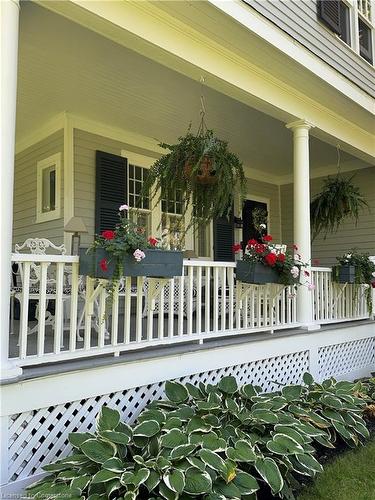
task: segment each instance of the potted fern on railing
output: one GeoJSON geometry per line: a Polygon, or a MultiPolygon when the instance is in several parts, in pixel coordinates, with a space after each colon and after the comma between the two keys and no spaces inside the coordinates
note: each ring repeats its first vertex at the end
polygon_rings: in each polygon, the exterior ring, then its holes
{"type": "Polygon", "coordinates": [[[80,274],[98,278],[107,279],[113,282],[118,281],[123,275],[132,277],[141,276],[168,278],[182,275],[183,256],[181,251],[167,250],[163,248],[162,242],[155,238],[145,236],[145,229],[132,221],[128,216],[128,205],[122,205],[119,209],[119,221],[114,230],[106,230],[96,237],[89,250],[80,249],[80,274]]]}
{"type": "MultiPolygon", "coordinates": [[[[338,264],[332,268],[332,280],[337,283],[346,284],[363,285],[367,305],[370,315],[372,312],[372,296],[371,298],[372,287],[375,287],[375,263],[370,260],[368,253],[359,253],[355,248],[341,257],[337,257],[338,264]]],[[[357,300],[357,292],[354,296],[354,300],[357,300]]]]}

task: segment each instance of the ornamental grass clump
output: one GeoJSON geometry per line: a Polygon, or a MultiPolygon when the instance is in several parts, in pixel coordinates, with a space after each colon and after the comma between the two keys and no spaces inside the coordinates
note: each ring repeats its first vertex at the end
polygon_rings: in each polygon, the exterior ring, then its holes
{"type": "Polygon", "coordinates": [[[69,434],[69,440],[73,448],[73,454],[43,468],[50,474],[40,482],[28,488],[28,495],[37,498],[59,495],[75,499],[128,499],[199,499],[203,500],[256,499],[259,492],[281,498],[292,500],[304,477],[313,477],[322,470],[316,450],[320,447],[334,448],[339,441],[355,447],[369,436],[362,415],[365,404],[363,399],[355,395],[363,390],[361,383],[337,382],[332,379],[316,384],[308,373],[304,375],[305,385],[286,386],[274,393],[262,393],[259,387],[247,384],[239,388],[234,377],[223,377],[217,385],[201,383],[197,386],[175,382],[165,382],[166,399],[149,404],[140,414],[135,424],[130,426],[121,422],[119,412],[104,405],[98,415],[95,433],[80,432],[69,434]]]}

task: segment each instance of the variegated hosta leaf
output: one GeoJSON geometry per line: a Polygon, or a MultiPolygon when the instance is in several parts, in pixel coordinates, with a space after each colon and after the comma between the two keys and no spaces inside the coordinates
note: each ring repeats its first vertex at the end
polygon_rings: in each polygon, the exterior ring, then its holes
{"type": "Polygon", "coordinates": [[[187,434],[183,432],[179,429],[171,429],[165,434],[161,437],[161,445],[165,448],[170,448],[172,449],[177,447],[178,446],[183,445],[188,443],[188,438],[187,434]]]}
{"type": "Polygon", "coordinates": [[[147,480],[150,474],[150,470],[146,468],[141,468],[137,471],[131,472],[124,472],[120,478],[121,484],[126,485],[133,485],[136,487],[138,487],[147,480]]]}
{"type": "Polygon", "coordinates": [[[146,409],[139,415],[137,421],[140,423],[145,421],[154,420],[158,422],[161,426],[165,421],[166,419],[166,415],[163,411],[155,409],[146,409]]]}
{"type": "Polygon", "coordinates": [[[258,459],[255,463],[255,468],[259,474],[270,487],[273,494],[279,493],[283,487],[284,483],[283,478],[278,467],[276,463],[273,459],[267,457],[263,459],[258,459]]]}
{"type": "Polygon", "coordinates": [[[165,384],[165,391],[167,398],[171,401],[175,403],[182,403],[188,400],[189,396],[188,390],[187,390],[185,386],[177,382],[171,381],[167,381],[165,384]]]}
{"type": "Polygon", "coordinates": [[[303,375],[303,382],[308,386],[312,386],[314,384],[314,380],[311,374],[307,372],[306,371],[303,375]]]}
{"type": "Polygon", "coordinates": [[[171,490],[179,494],[183,492],[185,485],[185,477],[184,473],[177,469],[172,470],[168,472],[169,473],[164,474],[163,479],[167,487],[171,490]]]}
{"type": "Polygon", "coordinates": [[[272,439],[266,443],[267,448],[272,452],[277,454],[284,455],[290,455],[302,453],[304,452],[304,449],[297,441],[285,434],[275,434],[272,439]]]}
{"type": "Polygon", "coordinates": [[[257,480],[251,475],[243,471],[239,471],[234,479],[234,483],[240,491],[242,495],[250,495],[256,492],[259,488],[257,480]]]}
{"type": "Polygon", "coordinates": [[[243,440],[240,440],[235,443],[235,448],[228,448],[226,452],[228,458],[237,462],[256,462],[257,458],[256,454],[253,448],[249,445],[247,441],[243,440]]]}
{"type": "Polygon", "coordinates": [[[277,414],[269,410],[255,409],[257,410],[251,411],[251,417],[261,422],[263,422],[269,424],[277,424],[279,420],[277,414]]]}
{"type": "Polygon", "coordinates": [[[107,441],[103,441],[98,439],[90,439],[81,444],[81,448],[82,452],[91,460],[97,463],[103,463],[116,455],[117,449],[115,445],[107,441]]]}
{"type": "Polygon", "coordinates": [[[115,457],[107,460],[102,464],[103,469],[105,469],[114,472],[123,472],[125,468],[125,466],[122,461],[119,458],[115,457]]]}
{"type": "Polygon", "coordinates": [[[68,436],[69,441],[72,445],[72,446],[76,448],[80,448],[81,444],[89,439],[95,438],[96,437],[92,434],[87,432],[82,433],[78,432],[74,433],[70,433],[68,436]]]}
{"type": "Polygon", "coordinates": [[[105,469],[102,469],[95,474],[92,479],[92,484],[101,483],[107,482],[120,477],[121,474],[117,472],[113,472],[105,469]]]}
{"type": "Polygon", "coordinates": [[[323,468],[319,462],[311,455],[305,454],[298,454],[300,455],[296,455],[296,459],[301,465],[307,469],[311,470],[316,473],[321,472],[323,472],[323,468]]]}
{"type": "Polygon", "coordinates": [[[186,471],[185,476],[185,483],[184,492],[190,495],[202,495],[206,493],[211,491],[212,487],[212,481],[210,475],[206,472],[201,471],[195,468],[191,468],[186,471]]]}
{"type": "Polygon", "coordinates": [[[118,411],[110,408],[106,406],[102,406],[102,407],[97,417],[97,421],[96,426],[98,433],[106,430],[114,430],[120,422],[120,415],[118,411]]]}
{"type": "Polygon", "coordinates": [[[148,421],[144,421],[137,425],[133,430],[133,435],[136,436],[143,437],[147,437],[149,438],[157,434],[160,430],[160,426],[158,422],[154,420],[150,420],[148,421]]]}
{"type": "Polygon", "coordinates": [[[220,381],[218,385],[218,388],[223,392],[227,394],[234,394],[237,390],[238,388],[236,379],[232,376],[226,376],[228,377],[223,377],[220,381]]]}
{"type": "Polygon", "coordinates": [[[192,444],[188,444],[184,445],[181,445],[176,447],[170,452],[169,457],[172,460],[178,460],[186,457],[192,453],[196,447],[196,445],[192,444]]]}
{"type": "Polygon", "coordinates": [[[104,430],[106,431],[99,432],[99,436],[103,439],[118,444],[126,445],[130,443],[130,436],[121,432],[114,431],[108,430],[104,430]]]}
{"type": "Polygon", "coordinates": [[[224,472],[226,468],[225,467],[225,463],[223,459],[217,454],[216,453],[209,450],[203,449],[198,452],[198,454],[199,458],[208,466],[220,473],[224,472]]]}

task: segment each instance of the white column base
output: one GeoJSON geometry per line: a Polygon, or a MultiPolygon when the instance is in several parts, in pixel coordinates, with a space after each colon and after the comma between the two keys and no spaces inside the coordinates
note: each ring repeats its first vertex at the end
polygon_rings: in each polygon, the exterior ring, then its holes
{"type": "Polygon", "coordinates": [[[0,373],[0,381],[2,382],[12,380],[17,378],[21,376],[23,372],[22,368],[13,364],[13,363],[9,362],[4,367],[4,363],[1,368],[0,373]]]}
{"type": "Polygon", "coordinates": [[[308,331],[315,331],[321,329],[321,325],[320,324],[312,323],[308,323],[306,324],[302,324],[301,327],[302,328],[308,331]]]}

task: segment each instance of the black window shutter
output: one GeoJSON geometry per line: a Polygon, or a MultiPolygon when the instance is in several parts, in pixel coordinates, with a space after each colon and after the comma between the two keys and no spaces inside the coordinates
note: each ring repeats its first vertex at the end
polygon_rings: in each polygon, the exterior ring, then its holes
{"type": "Polygon", "coordinates": [[[123,157],[100,151],[96,151],[96,168],[95,223],[95,230],[96,234],[100,234],[103,230],[113,230],[118,222],[118,210],[121,205],[127,202],[127,159],[123,157]]]}
{"type": "Polygon", "coordinates": [[[214,261],[234,261],[234,255],[232,249],[234,242],[234,223],[233,216],[228,217],[230,218],[222,217],[214,220],[213,230],[214,236],[214,261]]]}
{"type": "Polygon", "coordinates": [[[340,15],[340,4],[341,0],[319,0],[317,5],[318,9],[318,16],[322,22],[328,26],[331,30],[338,34],[341,34],[340,15]]]}

